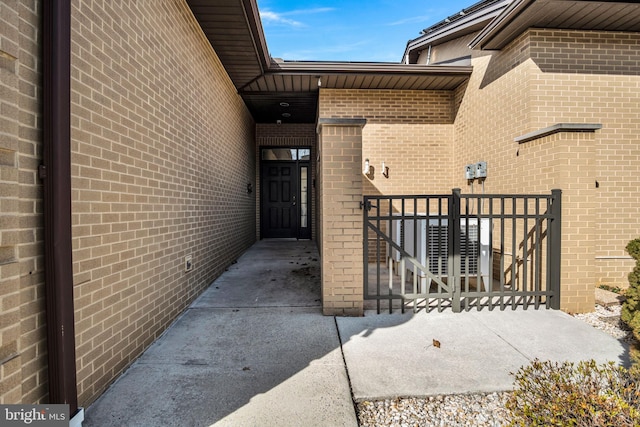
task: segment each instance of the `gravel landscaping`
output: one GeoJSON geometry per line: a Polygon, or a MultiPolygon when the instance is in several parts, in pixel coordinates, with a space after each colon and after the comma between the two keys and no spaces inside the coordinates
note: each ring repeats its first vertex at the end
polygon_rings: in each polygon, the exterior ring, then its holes
{"type": "MultiPolygon", "coordinates": [[[[399,398],[380,401],[365,401],[357,404],[360,427],[389,426],[397,427],[430,426],[502,426],[508,423],[508,414],[504,406],[510,394],[508,391],[501,393],[448,395],[423,398],[399,398]]],[[[595,312],[573,315],[577,318],[613,336],[626,342],[632,342],[634,338],[632,334],[619,319],[621,306],[617,305],[606,307],[597,305],[595,312]]]]}

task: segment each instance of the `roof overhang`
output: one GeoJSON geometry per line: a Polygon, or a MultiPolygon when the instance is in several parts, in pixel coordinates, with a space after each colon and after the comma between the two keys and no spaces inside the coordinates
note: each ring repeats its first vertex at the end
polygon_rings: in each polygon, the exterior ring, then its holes
{"type": "Polygon", "coordinates": [[[466,35],[482,30],[506,8],[513,0],[483,0],[465,9],[454,15],[450,16],[428,28],[424,29],[421,36],[415,39],[408,41],[403,58],[406,62],[407,58],[409,63],[416,63],[419,55],[419,52],[429,46],[435,46],[466,35]]]}
{"type": "Polygon", "coordinates": [[[640,31],[640,4],[634,2],[579,0],[514,0],[500,15],[481,31],[478,35],[470,44],[471,48],[486,50],[497,50],[501,49],[529,28],[545,28],[564,29],[636,32],[640,31]]]}
{"type": "Polygon", "coordinates": [[[408,65],[391,63],[288,61],[274,61],[269,55],[260,19],[256,0],[187,0],[193,13],[257,123],[275,123],[278,119],[285,123],[316,123],[319,88],[349,89],[444,90],[453,89],[468,79],[472,71],[472,67],[408,65]]]}
{"type": "Polygon", "coordinates": [[[206,36],[236,87],[241,87],[261,75],[270,63],[270,59],[258,10],[256,0],[186,0],[206,36]]]}
{"type": "Polygon", "coordinates": [[[319,88],[338,89],[440,90],[452,90],[468,79],[472,71],[472,66],[440,66],[406,65],[395,63],[310,62],[273,62],[269,70],[239,91],[257,122],[273,123],[277,120],[293,123],[314,123],[316,119],[319,88]],[[283,118],[282,113],[291,115],[283,118]],[[284,108],[281,103],[290,104],[284,108]]]}

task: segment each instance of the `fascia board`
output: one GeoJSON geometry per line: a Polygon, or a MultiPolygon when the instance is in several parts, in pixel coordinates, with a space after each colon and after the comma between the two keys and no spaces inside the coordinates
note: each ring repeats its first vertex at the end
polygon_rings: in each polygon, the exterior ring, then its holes
{"type": "Polygon", "coordinates": [[[386,63],[368,63],[346,62],[287,62],[283,63],[278,63],[276,68],[273,63],[268,73],[279,74],[308,74],[315,75],[338,74],[376,74],[425,75],[466,75],[470,74],[472,70],[472,66],[429,66],[414,64],[386,63]]]}
{"type": "Polygon", "coordinates": [[[487,26],[468,44],[471,49],[481,49],[494,37],[503,29],[537,0],[516,0],[501,12],[502,13],[497,17],[487,26]]]}

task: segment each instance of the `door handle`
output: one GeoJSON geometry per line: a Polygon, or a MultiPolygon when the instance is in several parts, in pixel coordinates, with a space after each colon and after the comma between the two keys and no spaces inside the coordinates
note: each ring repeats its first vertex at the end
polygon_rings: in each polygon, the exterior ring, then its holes
{"type": "Polygon", "coordinates": [[[293,196],[293,201],[292,206],[296,206],[296,196],[293,196]]]}

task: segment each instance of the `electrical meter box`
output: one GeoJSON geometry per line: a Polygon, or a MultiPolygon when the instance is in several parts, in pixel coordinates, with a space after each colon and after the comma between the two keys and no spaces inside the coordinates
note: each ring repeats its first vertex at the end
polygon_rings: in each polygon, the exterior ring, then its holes
{"type": "Polygon", "coordinates": [[[472,164],[468,165],[466,165],[465,170],[465,177],[467,180],[471,180],[475,179],[476,175],[476,165],[472,164]]]}
{"type": "Polygon", "coordinates": [[[487,163],[483,161],[479,162],[475,165],[475,177],[478,178],[486,178],[487,176],[487,163]]]}

